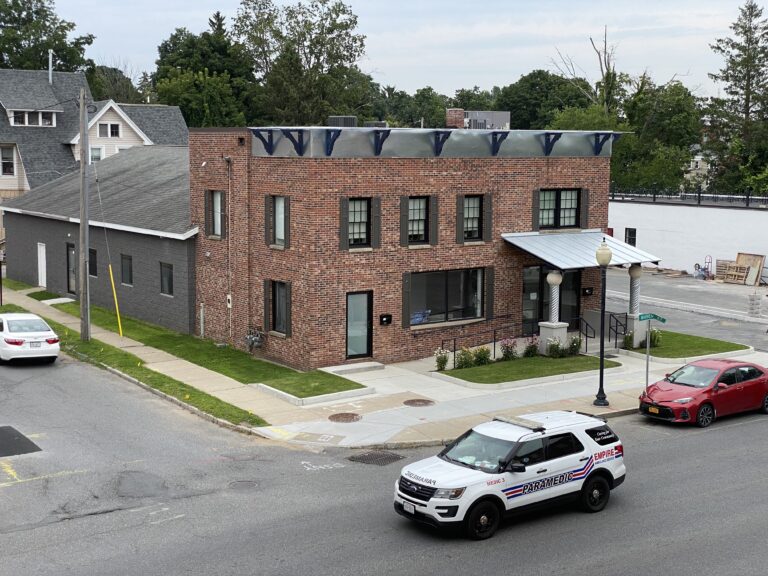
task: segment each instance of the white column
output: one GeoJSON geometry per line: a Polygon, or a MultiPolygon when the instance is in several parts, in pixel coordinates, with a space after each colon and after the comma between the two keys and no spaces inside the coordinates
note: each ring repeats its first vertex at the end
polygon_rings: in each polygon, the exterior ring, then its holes
{"type": "Polygon", "coordinates": [[[630,284],[629,305],[629,313],[634,315],[639,314],[640,308],[640,279],[642,275],[642,267],[636,263],[629,267],[630,284]]]}
{"type": "Polygon", "coordinates": [[[559,323],[560,292],[560,285],[562,282],[562,274],[558,271],[550,271],[547,276],[547,281],[550,287],[549,323],[559,323]]]}
{"type": "Polygon", "coordinates": [[[551,272],[547,275],[547,281],[550,287],[550,298],[549,321],[539,323],[539,352],[543,355],[547,354],[548,341],[554,339],[558,340],[562,346],[567,345],[567,334],[568,324],[559,321],[560,291],[560,285],[562,282],[562,276],[560,272],[555,270],[551,272]]]}

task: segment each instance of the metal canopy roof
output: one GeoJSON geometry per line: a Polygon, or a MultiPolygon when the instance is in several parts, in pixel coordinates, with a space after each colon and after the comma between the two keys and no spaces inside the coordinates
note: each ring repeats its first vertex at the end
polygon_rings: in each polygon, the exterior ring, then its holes
{"type": "Polygon", "coordinates": [[[505,241],[533,255],[550,264],[555,268],[561,270],[592,268],[597,267],[595,252],[604,238],[612,253],[610,265],[637,264],[648,262],[658,263],[659,258],[621,241],[598,230],[583,230],[581,231],[552,233],[548,232],[507,233],[501,235],[505,241]]]}

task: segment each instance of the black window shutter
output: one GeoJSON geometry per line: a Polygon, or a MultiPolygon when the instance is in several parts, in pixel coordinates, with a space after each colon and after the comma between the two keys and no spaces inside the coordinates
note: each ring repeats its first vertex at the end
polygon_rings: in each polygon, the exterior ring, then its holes
{"type": "Polygon", "coordinates": [[[487,267],[484,269],[485,297],[485,318],[490,319],[494,318],[494,267],[487,267]]]}
{"type": "Polygon", "coordinates": [[[290,248],[290,226],[291,222],[290,215],[290,197],[284,197],[284,248],[286,249],[290,248]]]}
{"type": "Polygon", "coordinates": [[[292,334],[292,286],[291,282],[285,282],[285,289],[286,310],[285,314],[286,322],[285,336],[289,338],[292,334]]]}
{"type": "Polygon", "coordinates": [[[264,280],[264,331],[267,332],[271,330],[271,290],[272,288],[270,280],[264,280]]]}
{"type": "Polygon", "coordinates": [[[204,230],[206,236],[210,236],[212,228],[211,215],[211,191],[206,190],[204,193],[204,230]]]}
{"type": "Polygon", "coordinates": [[[410,327],[410,297],[411,275],[412,274],[407,272],[402,274],[402,320],[403,328],[407,328],[410,327]]]}
{"type": "Polygon", "coordinates": [[[464,243],[464,195],[458,195],[456,205],[456,241],[459,245],[464,243]]]}
{"type": "Polygon", "coordinates": [[[583,230],[589,228],[589,189],[582,189],[580,192],[579,206],[580,222],[580,226],[583,230]]]}
{"type": "Polygon", "coordinates": [[[408,237],[409,203],[409,196],[400,196],[400,246],[408,246],[409,242],[408,237]]]}
{"type": "Polygon", "coordinates": [[[371,247],[375,249],[380,247],[381,243],[381,197],[373,197],[371,200],[371,216],[372,220],[371,225],[371,247]]]}
{"type": "Polygon", "coordinates": [[[265,242],[268,246],[272,244],[272,197],[269,195],[265,195],[265,218],[264,222],[265,238],[265,242]]]}
{"type": "Polygon", "coordinates": [[[349,211],[349,198],[340,198],[340,223],[339,227],[340,245],[340,250],[349,250],[349,227],[348,223],[349,211]]]}
{"type": "Polygon", "coordinates": [[[540,200],[540,190],[533,190],[532,199],[532,222],[531,231],[539,231],[540,200]]]}
{"type": "Polygon", "coordinates": [[[488,242],[492,240],[493,227],[492,208],[492,194],[485,194],[483,197],[483,208],[482,235],[483,241],[488,242]]]}
{"type": "Polygon", "coordinates": [[[221,221],[221,237],[224,238],[228,235],[227,223],[228,219],[227,216],[227,212],[229,208],[226,195],[221,191],[221,213],[220,217],[221,221]]]}
{"type": "Polygon", "coordinates": [[[429,201],[429,241],[430,245],[437,245],[439,240],[438,227],[438,196],[430,196],[429,201]]]}

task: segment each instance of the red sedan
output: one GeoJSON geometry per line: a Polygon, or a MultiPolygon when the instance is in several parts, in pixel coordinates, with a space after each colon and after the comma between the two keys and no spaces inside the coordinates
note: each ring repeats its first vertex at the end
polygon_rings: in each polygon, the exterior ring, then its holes
{"type": "Polygon", "coordinates": [[[676,422],[686,422],[695,423],[701,427],[707,427],[718,417],[745,411],[758,410],[768,414],[768,370],[756,364],[726,359],[712,359],[695,361],[682,367],[651,386],[640,395],[640,413],[650,417],[676,422]]]}

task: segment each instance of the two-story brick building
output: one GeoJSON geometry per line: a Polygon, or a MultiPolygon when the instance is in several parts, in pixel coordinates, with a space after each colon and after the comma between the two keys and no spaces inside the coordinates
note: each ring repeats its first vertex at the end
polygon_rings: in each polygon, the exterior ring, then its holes
{"type": "MultiPolygon", "coordinates": [[[[256,129],[199,129],[190,131],[190,178],[192,224],[200,227],[197,249],[197,332],[243,347],[249,328],[261,328],[267,333],[262,353],[280,362],[305,369],[367,359],[390,362],[429,356],[445,339],[484,332],[499,326],[516,326],[519,333],[537,332],[539,320],[547,320],[550,291],[545,279],[551,270],[561,271],[559,316],[565,322],[575,322],[585,308],[598,308],[599,274],[593,257],[607,223],[611,133],[351,128],[264,128],[256,129]]],[[[617,241],[613,264],[638,263],[646,258],[617,241]]]]}

